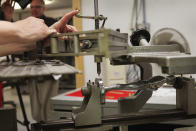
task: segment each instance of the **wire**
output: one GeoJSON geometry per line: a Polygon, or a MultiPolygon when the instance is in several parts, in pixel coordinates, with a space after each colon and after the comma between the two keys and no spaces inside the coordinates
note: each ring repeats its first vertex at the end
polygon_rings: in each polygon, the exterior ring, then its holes
{"type": "Polygon", "coordinates": [[[138,29],[138,26],[140,18],[141,18],[143,27],[146,29],[147,28],[146,15],[146,5],[145,0],[134,0],[132,10],[131,25],[131,30],[132,32],[138,29]]]}

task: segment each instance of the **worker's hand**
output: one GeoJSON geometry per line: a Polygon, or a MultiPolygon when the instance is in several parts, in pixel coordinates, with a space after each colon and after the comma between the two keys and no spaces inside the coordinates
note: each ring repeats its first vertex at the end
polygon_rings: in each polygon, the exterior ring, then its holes
{"type": "Polygon", "coordinates": [[[75,10],[73,11],[69,13],[68,13],[62,17],[59,21],[55,23],[51,26],[50,27],[51,29],[55,29],[57,32],[58,33],[74,32],[78,30],[73,26],[69,25],[67,25],[67,23],[69,20],[70,19],[75,15],[79,13],[79,11],[77,10],[75,10]]]}
{"type": "MultiPolygon", "coordinates": [[[[2,10],[4,14],[5,20],[10,21],[12,20],[14,11],[14,5],[16,4],[13,4],[12,6],[13,1],[11,0],[6,0],[2,5],[2,10]]],[[[13,2],[15,3],[15,1],[13,2]]]]}
{"type": "Polygon", "coordinates": [[[23,20],[19,21],[18,21],[14,23],[17,27],[19,30],[19,36],[21,44],[30,48],[34,48],[36,44],[36,42],[44,39],[48,36],[53,33],[56,33],[56,30],[54,29],[50,29],[46,24],[45,26],[44,20],[33,17],[29,17],[23,20]]]}

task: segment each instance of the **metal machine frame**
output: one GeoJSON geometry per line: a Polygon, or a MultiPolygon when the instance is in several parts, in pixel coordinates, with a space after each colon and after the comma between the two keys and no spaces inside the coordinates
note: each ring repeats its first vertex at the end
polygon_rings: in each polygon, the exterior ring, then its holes
{"type": "MultiPolygon", "coordinates": [[[[148,80],[142,80],[138,82],[121,85],[117,85],[110,87],[104,87],[102,81],[96,78],[95,82],[89,82],[86,88],[81,89],[85,97],[82,106],[77,109],[73,109],[73,115],[72,119],[48,122],[32,124],[32,128],[37,131],[42,130],[60,130],[60,129],[77,131],[88,130],[92,130],[96,129],[101,131],[107,129],[114,124],[126,127],[125,125],[146,123],[173,120],[191,118],[196,116],[196,107],[192,100],[196,99],[195,80],[192,78],[179,77],[174,75],[189,74],[196,73],[196,57],[186,53],[182,50],[180,45],[176,44],[166,45],[159,45],[151,46],[145,38],[143,34],[137,35],[135,36],[139,38],[133,38],[140,44],[146,46],[137,46],[127,47],[126,44],[127,39],[121,36],[119,32],[111,31],[108,33],[104,33],[109,31],[102,28],[102,32],[100,35],[100,31],[83,32],[63,34],[52,36],[52,40],[55,37],[60,37],[64,36],[69,38],[72,36],[69,44],[73,44],[74,46],[72,53],[59,53],[55,52],[52,54],[46,54],[45,56],[87,55],[88,54],[94,55],[98,57],[108,57],[113,65],[137,64],[141,63],[156,63],[162,67],[162,72],[168,74],[168,77],[156,76],[148,80]],[[172,85],[176,88],[177,100],[176,108],[165,110],[140,111],[143,107],[147,100],[151,97],[153,90],[156,90],[165,83],[172,85]],[[102,116],[101,108],[104,103],[104,97],[106,92],[112,89],[136,89],[138,90],[134,96],[126,98],[119,99],[118,109],[119,107],[119,115],[115,116],[105,117],[102,116]],[[81,40],[90,40],[94,45],[86,50],[82,50],[80,44],[81,40]],[[93,39],[88,36],[92,33],[96,33],[96,35],[92,35],[93,39]],[[117,35],[111,35],[112,34],[119,34],[117,35]],[[134,106],[131,109],[130,106],[134,106]]],[[[128,129],[126,128],[121,128],[125,131],[128,129]]]]}
{"type": "Polygon", "coordinates": [[[104,87],[101,79],[95,79],[95,82],[88,82],[86,88],[82,88],[82,92],[85,97],[80,108],[73,108],[72,115],[72,119],[67,119],[63,120],[39,123],[32,124],[32,129],[36,131],[46,131],[51,130],[60,131],[61,129],[70,131],[97,130],[106,130],[111,129],[112,125],[117,125],[122,127],[121,130],[126,131],[128,130],[127,125],[140,124],[154,122],[158,122],[170,120],[175,120],[196,117],[196,106],[193,102],[196,97],[195,80],[191,78],[180,77],[175,75],[192,74],[196,73],[196,56],[193,56],[187,53],[180,44],[176,43],[160,45],[151,45],[148,43],[150,40],[150,35],[148,31],[144,30],[139,30],[133,33],[131,37],[131,41],[134,46],[128,46],[128,42],[127,35],[119,32],[103,28],[99,29],[99,20],[104,20],[103,26],[107,17],[98,16],[98,1],[95,0],[95,17],[88,17],[82,16],[79,18],[90,18],[95,19],[95,30],[60,34],[51,36],[51,54],[42,54],[42,57],[47,57],[89,55],[94,55],[97,66],[97,73],[100,74],[101,70],[100,63],[103,56],[110,59],[111,64],[116,65],[138,64],[143,63],[156,63],[162,67],[162,72],[168,74],[168,77],[156,76],[147,80],[143,80],[133,83],[121,85],[115,85],[111,87],[104,87]],[[172,85],[176,88],[176,93],[177,101],[176,107],[167,109],[162,105],[163,109],[159,108],[155,108],[150,110],[145,110],[145,103],[151,96],[154,90],[156,90],[165,83],[172,85]],[[107,91],[113,89],[117,90],[120,89],[136,89],[137,91],[133,96],[119,99],[118,102],[119,115],[111,116],[102,117],[102,106],[105,102],[105,94],[107,91]],[[57,37],[63,37],[69,40],[68,41],[63,52],[58,51],[58,46],[63,46],[58,44],[57,37]]]}

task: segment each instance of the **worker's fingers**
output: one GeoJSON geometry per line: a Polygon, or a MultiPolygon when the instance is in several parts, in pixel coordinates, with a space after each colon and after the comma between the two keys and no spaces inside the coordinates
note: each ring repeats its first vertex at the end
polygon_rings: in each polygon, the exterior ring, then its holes
{"type": "Polygon", "coordinates": [[[76,27],[70,25],[66,25],[66,32],[76,32],[77,31],[76,27]]]}
{"type": "Polygon", "coordinates": [[[72,27],[68,27],[68,30],[67,27],[67,23],[69,20],[70,19],[75,15],[79,13],[79,10],[75,10],[71,12],[66,14],[66,15],[57,22],[51,26],[49,27],[55,29],[56,29],[56,31],[60,33],[64,33],[69,31],[70,32],[77,31],[76,28],[72,27]]]}
{"type": "Polygon", "coordinates": [[[51,28],[49,28],[48,33],[50,34],[57,33],[57,31],[55,29],[51,28]]]}
{"type": "Polygon", "coordinates": [[[75,10],[71,12],[66,14],[66,15],[62,17],[59,21],[60,26],[66,25],[69,20],[75,15],[79,13],[79,10],[75,10]]]}

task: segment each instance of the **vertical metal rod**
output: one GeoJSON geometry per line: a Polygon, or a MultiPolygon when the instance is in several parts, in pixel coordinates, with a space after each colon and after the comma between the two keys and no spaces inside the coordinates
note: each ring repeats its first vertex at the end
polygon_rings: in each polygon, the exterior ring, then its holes
{"type": "Polygon", "coordinates": [[[58,44],[57,40],[58,42],[57,38],[51,38],[51,52],[52,54],[57,53],[58,53],[58,48],[57,45],[58,44]]]}
{"type": "Polygon", "coordinates": [[[133,2],[132,10],[131,23],[131,34],[134,30],[135,28],[135,24],[136,18],[135,20],[136,17],[135,16],[136,12],[135,14],[135,7],[136,9],[135,4],[135,0],[133,2]]]}
{"type": "MultiPolygon", "coordinates": [[[[99,16],[98,9],[98,0],[94,0],[94,5],[95,17],[98,17],[99,16]]],[[[95,19],[95,29],[99,29],[99,19],[95,19]]]]}
{"type": "MultiPolygon", "coordinates": [[[[94,7],[95,17],[98,17],[99,16],[98,7],[98,0],[94,0],[94,7]]],[[[97,62],[97,74],[100,75],[101,73],[101,66],[100,62],[97,62]]],[[[99,19],[95,19],[95,29],[99,29],[99,19]]]]}
{"type": "Polygon", "coordinates": [[[98,63],[97,64],[97,73],[100,77],[101,71],[101,66],[100,62],[98,63]]]}
{"type": "Polygon", "coordinates": [[[138,6],[138,0],[135,0],[135,4],[136,8],[135,7],[136,13],[136,17],[135,28],[137,31],[138,25],[138,19],[139,15],[138,6]]]}
{"type": "Polygon", "coordinates": [[[18,84],[16,84],[16,88],[19,100],[22,112],[24,118],[24,122],[23,122],[27,129],[27,131],[30,131],[29,124],[31,122],[28,121],[25,109],[24,104],[20,90],[20,88],[18,84]]]}
{"type": "Polygon", "coordinates": [[[74,52],[75,54],[79,54],[79,36],[77,35],[72,36],[75,38],[73,38],[74,40],[74,52]]]}
{"type": "Polygon", "coordinates": [[[143,8],[143,24],[145,27],[145,29],[147,29],[146,16],[146,5],[145,0],[142,0],[143,8]]]}

